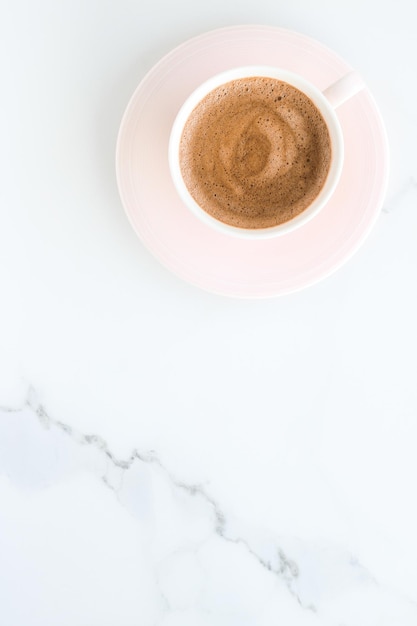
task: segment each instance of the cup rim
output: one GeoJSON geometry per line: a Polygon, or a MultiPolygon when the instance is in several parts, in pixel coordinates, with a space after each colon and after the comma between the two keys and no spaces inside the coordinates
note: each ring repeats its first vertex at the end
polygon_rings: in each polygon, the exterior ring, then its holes
{"type": "Polygon", "coordinates": [[[168,148],[168,157],[171,176],[177,192],[185,205],[201,220],[206,224],[225,234],[247,239],[265,239],[288,233],[302,226],[319,213],[322,208],[327,204],[339,181],[342,172],[344,157],[344,144],[341,126],[334,108],[322,92],[305,78],[289,70],[275,66],[259,65],[249,65],[232,68],[213,75],[207,79],[191,92],[178,111],[171,129],[168,148]],[[328,128],[331,142],[332,156],[329,170],[324,184],[319,193],[307,209],[287,222],[270,227],[255,229],[242,228],[221,222],[202,209],[191,195],[183,179],[179,161],[179,146],[184,126],[189,116],[200,101],[212,90],[230,81],[241,78],[246,78],[256,76],[274,78],[289,83],[304,93],[311,99],[322,115],[328,128]]]}

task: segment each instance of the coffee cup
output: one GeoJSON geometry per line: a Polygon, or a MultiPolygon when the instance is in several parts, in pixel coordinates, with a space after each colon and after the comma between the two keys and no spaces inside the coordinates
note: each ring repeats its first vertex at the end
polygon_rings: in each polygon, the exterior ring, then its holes
{"type": "Polygon", "coordinates": [[[329,201],[339,181],[344,162],[344,146],[342,129],[335,109],[363,88],[363,82],[355,72],[347,74],[323,92],[304,78],[284,69],[266,66],[246,66],[228,70],[211,77],[193,91],[185,101],[177,114],[171,130],[168,155],[170,171],[174,185],[185,206],[202,222],[224,234],[251,239],[269,238],[285,234],[303,225],[319,213],[329,201]]]}

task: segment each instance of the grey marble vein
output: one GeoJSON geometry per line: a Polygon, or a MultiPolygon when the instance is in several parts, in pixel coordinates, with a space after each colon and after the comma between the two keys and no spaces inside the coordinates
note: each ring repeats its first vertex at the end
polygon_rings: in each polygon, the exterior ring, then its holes
{"type": "MultiPolygon", "coordinates": [[[[105,440],[99,435],[82,433],[71,426],[51,416],[42,403],[40,403],[33,387],[29,387],[24,406],[16,408],[10,407],[0,407],[0,411],[11,413],[18,413],[25,407],[30,409],[36,416],[43,427],[47,429],[54,428],[58,429],[78,445],[93,447],[108,459],[112,465],[124,473],[133,467],[134,463],[139,462],[157,466],[174,487],[184,492],[191,498],[201,498],[210,510],[213,517],[214,532],[224,541],[243,546],[259,565],[281,580],[295,598],[300,606],[309,610],[316,611],[316,607],[310,604],[305,604],[293,588],[294,583],[299,575],[299,568],[295,561],[289,558],[281,547],[276,546],[276,564],[266,560],[251,547],[248,541],[239,536],[233,536],[227,532],[227,518],[216,501],[201,484],[189,484],[179,480],[164,466],[154,451],[139,452],[136,448],[132,451],[127,459],[119,459],[113,454],[105,440]]],[[[104,485],[117,495],[118,489],[111,482],[105,474],[101,478],[104,485]]]]}
{"type": "Polygon", "coordinates": [[[384,213],[391,213],[398,209],[401,205],[403,201],[411,195],[417,194],[417,175],[412,175],[405,180],[401,186],[391,197],[386,199],[382,211],[384,213]]]}

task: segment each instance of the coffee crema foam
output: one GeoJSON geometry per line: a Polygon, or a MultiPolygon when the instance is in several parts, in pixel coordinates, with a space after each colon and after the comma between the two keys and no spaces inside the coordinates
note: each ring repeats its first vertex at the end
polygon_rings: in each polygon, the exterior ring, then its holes
{"type": "Polygon", "coordinates": [[[277,79],[255,76],[231,81],[213,89],[193,110],[185,125],[181,139],[179,153],[181,172],[188,190],[200,207],[215,218],[232,226],[252,229],[272,227],[288,221],[303,212],[315,199],[324,185],[329,170],[331,158],[331,140],[326,124],[320,112],[309,97],[291,85],[277,79]]]}

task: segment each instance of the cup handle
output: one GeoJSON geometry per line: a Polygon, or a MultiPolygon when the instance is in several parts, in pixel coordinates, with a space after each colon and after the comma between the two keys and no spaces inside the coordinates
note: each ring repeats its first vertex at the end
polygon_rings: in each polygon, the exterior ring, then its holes
{"type": "Polygon", "coordinates": [[[353,71],[344,76],[328,87],[323,91],[323,95],[328,99],[330,103],[335,109],[365,88],[365,83],[359,74],[353,71]]]}

